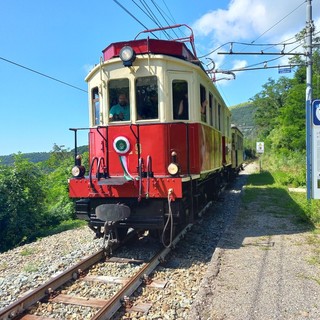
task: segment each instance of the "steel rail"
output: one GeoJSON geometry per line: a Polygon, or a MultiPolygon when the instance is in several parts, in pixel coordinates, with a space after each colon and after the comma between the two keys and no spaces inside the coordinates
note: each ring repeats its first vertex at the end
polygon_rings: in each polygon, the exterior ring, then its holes
{"type": "MultiPolygon", "coordinates": [[[[94,254],[84,259],[72,267],[62,272],[32,291],[26,294],[11,304],[0,311],[0,320],[9,320],[19,316],[31,306],[48,296],[57,289],[63,285],[68,281],[76,278],[84,271],[105,258],[106,253],[104,247],[94,254]]],[[[172,242],[171,246],[163,249],[159,252],[147,263],[124,285],[122,289],[117,293],[93,316],[92,320],[109,319],[123,304],[125,297],[129,297],[143,282],[146,276],[149,276],[150,274],[165,258],[171,251],[185,234],[191,229],[192,224],[189,224],[180,232],[172,242]]]]}
{"type": "Polygon", "coordinates": [[[53,291],[60,287],[68,281],[75,277],[79,275],[79,271],[83,271],[89,268],[89,267],[103,259],[105,257],[105,253],[103,249],[100,249],[99,251],[92,255],[84,259],[72,267],[64,271],[58,275],[54,277],[39,287],[28,293],[23,296],[16,301],[11,304],[0,311],[0,320],[8,320],[13,318],[23,313],[26,309],[47,296],[53,291]]]}
{"type": "Polygon", "coordinates": [[[193,224],[189,224],[180,232],[172,242],[172,244],[170,247],[163,249],[152,258],[151,261],[141,268],[138,273],[127,282],[120,291],[113,296],[98,312],[91,320],[106,320],[111,318],[115,313],[123,304],[125,297],[131,296],[134,291],[142,284],[144,278],[150,274],[164,259],[171,251],[180,240],[191,228],[193,224]]]}

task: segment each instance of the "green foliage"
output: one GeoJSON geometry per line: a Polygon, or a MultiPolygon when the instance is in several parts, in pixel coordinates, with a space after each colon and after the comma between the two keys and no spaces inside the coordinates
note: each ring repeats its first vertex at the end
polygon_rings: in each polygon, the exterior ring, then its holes
{"type": "MultiPolygon", "coordinates": [[[[74,150],[68,151],[68,149],[63,149],[63,146],[59,146],[55,144],[54,143],[53,150],[54,151],[48,152],[43,152],[23,153],[24,154],[20,153],[23,157],[31,162],[36,163],[41,163],[46,161],[51,157],[52,153],[52,152],[56,152],[60,148],[62,152],[67,151],[69,155],[74,155],[74,150]]],[[[10,154],[12,155],[8,155],[0,156],[0,164],[7,165],[13,165],[15,156],[15,154],[10,154]]],[[[77,148],[78,150],[78,154],[82,154],[86,152],[88,152],[88,147],[89,146],[85,145],[77,148]]]]}
{"type": "Polygon", "coordinates": [[[231,120],[232,124],[235,124],[243,133],[245,137],[249,137],[254,129],[254,116],[256,109],[255,105],[250,102],[246,102],[248,103],[243,103],[229,108],[231,113],[231,120]]]}
{"type": "Polygon", "coordinates": [[[296,153],[287,151],[282,153],[274,154],[265,154],[262,158],[263,168],[270,171],[274,177],[277,182],[284,186],[291,187],[305,187],[306,181],[305,179],[306,175],[305,157],[306,157],[304,152],[300,153],[296,153]]]}
{"type": "MultiPolygon", "coordinates": [[[[24,158],[34,163],[37,163],[42,162],[48,159],[50,155],[50,153],[46,152],[37,152],[33,153],[26,153],[22,154],[20,153],[24,158]]],[[[15,155],[14,154],[10,154],[12,155],[0,156],[0,163],[4,165],[13,165],[15,157],[15,155]]]]}
{"type": "Polygon", "coordinates": [[[16,155],[13,167],[0,166],[0,235],[1,241],[0,248],[1,252],[21,242],[32,235],[42,224],[44,213],[44,193],[43,184],[44,176],[37,166],[25,159],[20,155],[16,155]]]}
{"type": "Polygon", "coordinates": [[[248,102],[240,104],[230,107],[231,116],[231,120],[232,124],[234,124],[240,129],[244,136],[244,147],[245,153],[247,158],[254,158],[255,154],[255,143],[256,133],[254,121],[254,116],[256,109],[255,105],[251,102],[248,102]]]}
{"type": "MultiPolygon", "coordinates": [[[[37,164],[30,162],[24,155],[20,154],[14,156],[14,163],[10,166],[0,165],[0,252],[10,249],[20,244],[32,241],[39,237],[44,236],[72,228],[76,225],[83,225],[83,222],[73,221],[74,217],[74,210],[73,201],[69,198],[68,191],[68,182],[74,162],[74,154],[61,147],[54,145],[53,151],[50,153],[50,157],[45,161],[37,164]]],[[[88,159],[88,152],[84,153],[83,162],[87,167],[88,159]]],[[[85,147],[83,151],[88,150],[85,147]]]]}
{"type": "Polygon", "coordinates": [[[254,105],[256,106],[256,112],[254,116],[255,123],[260,137],[265,138],[269,135],[272,130],[278,125],[278,120],[277,118],[281,109],[284,105],[289,91],[292,86],[291,80],[285,77],[281,77],[277,82],[274,80],[269,78],[267,83],[263,85],[263,89],[260,93],[256,94],[252,100],[254,105]]]}
{"type": "Polygon", "coordinates": [[[60,147],[55,144],[50,157],[43,165],[43,170],[50,170],[46,177],[46,182],[45,186],[46,194],[45,205],[47,214],[46,218],[49,225],[53,226],[58,224],[65,220],[68,220],[74,218],[74,210],[73,201],[69,198],[67,181],[70,176],[74,161],[73,155],[66,149],[61,146],[60,147]]]}

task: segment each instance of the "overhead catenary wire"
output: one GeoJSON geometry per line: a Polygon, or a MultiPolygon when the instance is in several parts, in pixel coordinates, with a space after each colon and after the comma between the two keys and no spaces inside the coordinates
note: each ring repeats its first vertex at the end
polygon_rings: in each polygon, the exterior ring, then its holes
{"type": "MultiPolygon", "coordinates": [[[[278,43],[270,44],[255,44],[255,42],[276,26],[283,21],[294,12],[299,9],[302,5],[304,5],[306,1],[305,0],[277,22],[261,34],[254,40],[249,43],[233,42],[228,42],[209,52],[209,53],[202,56],[199,58],[203,58],[208,56],[212,54],[224,46],[229,44],[235,43],[248,46],[266,46],[271,47],[264,50],[267,50],[274,46],[281,45],[285,46],[286,45],[293,44],[300,41],[301,40],[297,40],[292,43],[286,43],[286,41],[288,41],[292,39],[292,38],[286,40],[278,43]]],[[[263,62],[262,62],[260,63],[265,63],[263,62]]]]}
{"type": "Polygon", "coordinates": [[[40,72],[36,70],[25,66],[21,64],[15,62],[11,60],[7,59],[3,57],[0,57],[0,59],[8,63],[12,64],[16,66],[27,70],[31,72],[35,73],[39,75],[55,81],[60,83],[86,93],[88,91],[81,88],[66,82],[58,79],[54,77],[48,75],[44,73],[40,72]]]}
{"type": "MultiPolygon", "coordinates": [[[[157,28],[161,28],[163,27],[161,23],[157,17],[153,12],[149,6],[144,0],[140,0],[140,2],[144,8],[144,9],[140,6],[139,5],[135,0],[132,0],[132,1],[147,17],[159,27],[157,28]]],[[[169,40],[170,36],[170,35],[165,31],[164,33],[169,40]]]]}
{"type": "MultiPolygon", "coordinates": [[[[141,25],[146,29],[148,29],[147,26],[146,26],[138,19],[118,1],[116,0],[112,0],[119,6],[128,14],[141,25]]],[[[157,36],[153,34],[156,38],[158,38],[157,36]]]]}
{"type": "Polygon", "coordinates": [[[264,35],[271,30],[276,26],[283,21],[294,12],[299,9],[302,5],[304,5],[306,1],[304,0],[303,2],[290,12],[280,20],[273,25],[268,29],[257,37],[256,39],[252,41],[252,44],[262,37],[264,35]]]}

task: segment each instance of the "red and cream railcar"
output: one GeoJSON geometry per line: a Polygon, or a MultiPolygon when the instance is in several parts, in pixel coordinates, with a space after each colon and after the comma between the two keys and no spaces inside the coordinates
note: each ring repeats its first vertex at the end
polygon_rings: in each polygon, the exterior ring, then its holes
{"type": "Polygon", "coordinates": [[[232,124],[231,127],[232,143],[231,152],[232,168],[232,172],[236,174],[242,169],[242,167],[244,159],[243,154],[244,156],[243,138],[244,140],[243,134],[240,130],[236,125],[232,124]]]}
{"type": "MultiPolygon", "coordinates": [[[[82,165],[76,149],[73,177],[69,183],[70,196],[76,199],[76,212],[79,217],[84,215],[89,221],[90,226],[99,236],[104,224],[119,238],[130,228],[141,230],[149,230],[153,233],[166,234],[166,229],[173,230],[193,220],[197,211],[219,192],[223,179],[231,168],[231,134],[230,113],[219,93],[201,65],[194,50],[187,48],[186,39],[171,41],[146,38],[113,43],[103,50],[103,58],[93,69],[86,78],[89,90],[89,147],[90,167],[85,169],[82,165]],[[111,117],[110,111],[113,105],[117,104],[119,95],[127,96],[126,117],[111,117]]],[[[191,32],[190,40],[193,48],[193,36],[191,32]]],[[[77,134],[77,129],[72,129],[77,134]]]]}

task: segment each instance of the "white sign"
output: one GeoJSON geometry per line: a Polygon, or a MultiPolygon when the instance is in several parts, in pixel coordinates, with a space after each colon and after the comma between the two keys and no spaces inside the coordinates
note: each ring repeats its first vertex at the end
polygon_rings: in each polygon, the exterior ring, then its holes
{"type": "Polygon", "coordinates": [[[261,154],[264,153],[264,142],[256,142],[256,152],[261,154]]]}
{"type": "Polygon", "coordinates": [[[311,181],[312,179],[311,197],[314,199],[320,199],[320,100],[314,100],[312,104],[312,149],[311,147],[312,159],[311,168],[312,176],[311,181]]]}

